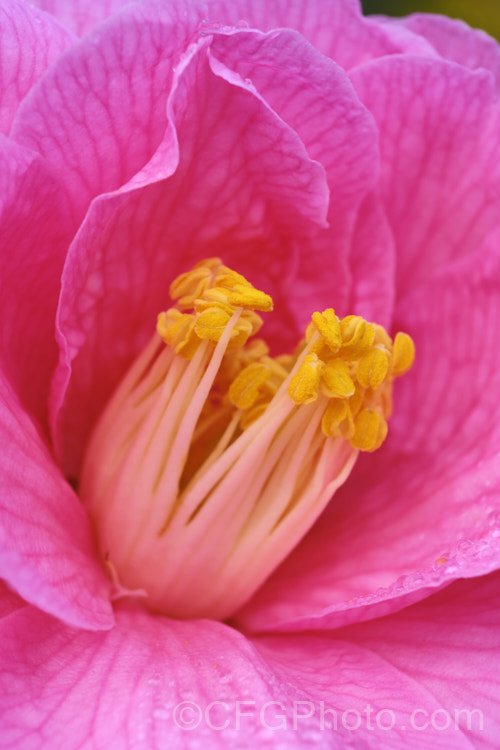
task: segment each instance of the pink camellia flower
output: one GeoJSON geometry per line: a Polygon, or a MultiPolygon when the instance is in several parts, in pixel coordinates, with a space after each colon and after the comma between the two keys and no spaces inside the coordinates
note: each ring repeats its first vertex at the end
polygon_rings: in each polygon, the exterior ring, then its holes
{"type": "Polygon", "coordinates": [[[500,311],[500,49],[487,35],[445,18],[420,15],[397,21],[362,18],[357,0],[154,0],[143,2],[64,0],[4,0],[0,8],[0,311],[0,577],[0,747],[5,748],[252,748],[496,749],[500,741],[500,349],[497,330],[500,311]]]}

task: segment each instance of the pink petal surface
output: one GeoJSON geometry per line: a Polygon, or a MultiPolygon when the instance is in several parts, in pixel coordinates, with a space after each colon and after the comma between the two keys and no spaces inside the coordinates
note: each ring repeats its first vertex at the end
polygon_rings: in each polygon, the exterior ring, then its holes
{"type": "Polygon", "coordinates": [[[500,386],[499,348],[495,345],[500,307],[498,284],[500,269],[499,236],[496,232],[479,252],[439,272],[435,278],[409,296],[398,312],[397,327],[410,332],[416,342],[417,358],[413,369],[395,391],[395,409],[386,446],[373,456],[362,456],[351,477],[308,536],[237,617],[246,627],[285,629],[322,628],[376,616],[401,607],[455,577],[479,575],[495,569],[500,562],[499,465],[500,438],[498,393],[500,386]]]}
{"type": "Polygon", "coordinates": [[[339,742],[329,738],[317,744],[308,736],[308,725],[278,733],[259,724],[258,711],[271,701],[281,701],[287,705],[303,696],[293,685],[279,679],[242,634],[218,622],[204,621],[172,621],[122,606],[117,609],[117,626],[103,635],[70,629],[30,607],[16,612],[0,622],[0,635],[4,648],[1,658],[0,689],[1,740],[3,748],[61,750],[72,747],[142,750],[177,750],[195,746],[209,749],[233,747],[290,750],[312,747],[339,749],[339,742]],[[237,700],[241,714],[237,727],[237,700]]]}
{"type": "Polygon", "coordinates": [[[167,5],[159,4],[134,5],[105,24],[100,31],[92,33],[61,58],[26,99],[18,112],[11,136],[21,144],[42,154],[71,195],[72,217],[76,225],[80,222],[91,199],[98,194],[119,188],[148,161],[162,140],[166,125],[166,102],[175,65],[202,17],[195,7],[187,11],[183,2],[178,0],[167,5]]]}
{"type": "Polygon", "coordinates": [[[252,640],[220,623],[205,621],[169,621],[123,604],[117,608],[117,627],[104,633],[79,632],[27,606],[0,621],[0,636],[2,641],[0,705],[3,748],[28,748],[105,747],[111,750],[202,747],[207,748],[294,748],[398,750],[403,746],[412,750],[495,750],[500,730],[498,696],[500,602],[498,592],[499,579],[497,575],[456,585],[396,615],[320,636],[304,635],[263,636],[252,640]]]}
{"type": "Polygon", "coordinates": [[[0,192],[2,199],[0,210],[0,307],[2,311],[2,324],[0,330],[0,360],[24,405],[46,427],[49,381],[57,361],[54,321],[64,256],[71,236],[71,228],[67,218],[68,206],[66,195],[41,158],[32,152],[17,145],[0,134],[0,192]]]}
{"type": "Polygon", "coordinates": [[[353,727],[361,716],[360,729],[350,733],[359,743],[356,747],[378,750],[400,749],[495,750],[500,736],[498,668],[500,649],[500,620],[499,573],[466,582],[457,582],[432,597],[397,614],[337,631],[329,636],[273,636],[255,640],[255,645],[280,677],[303,689],[312,701],[323,701],[337,710],[338,727],[342,726],[342,712],[349,711],[346,721],[353,727]],[[370,722],[367,717],[366,705],[371,707],[370,722]]]}
{"type": "Polygon", "coordinates": [[[104,20],[108,17],[117,12],[125,5],[131,4],[135,0],[99,0],[99,3],[94,0],[32,0],[33,4],[56,17],[62,24],[76,34],[81,35],[85,33],[104,20]]]}
{"type": "Polygon", "coordinates": [[[439,54],[427,39],[412,30],[404,24],[404,19],[393,18],[389,18],[382,16],[369,16],[370,23],[377,23],[384,31],[388,41],[390,40],[394,46],[407,55],[415,55],[434,58],[438,58],[439,54]]]}
{"type": "Polygon", "coordinates": [[[0,580],[0,618],[2,618],[22,607],[28,606],[26,602],[13,591],[5,582],[0,580]]]}
{"type": "Polygon", "coordinates": [[[497,41],[481,30],[471,28],[463,21],[438,15],[422,14],[413,14],[408,17],[397,21],[408,29],[426,39],[442,57],[474,70],[482,68],[490,71],[494,75],[498,91],[500,86],[500,47],[497,41]]]}
{"type": "MultiPolygon", "coordinates": [[[[168,285],[172,277],[202,258],[216,254],[274,295],[276,304],[287,298],[298,260],[290,265],[290,257],[297,259],[307,250],[307,238],[317,235],[326,223],[328,192],[324,169],[308,155],[296,132],[271,110],[253,86],[216,60],[207,56],[207,39],[201,42],[176,70],[176,82],[168,108],[172,124],[156,156],[122,191],[95,201],[69,252],[64,273],[58,319],[62,352],[54,393],[54,413],[59,442],[77,458],[93,420],[128,363],[151,334],[158,311],[168,304],[168,285]],[[266,257],[266,264],[259,263],[258,257],[266,257]]],[[[297,333],[293,319],[286,319],[286,304],[281,317],[278,342],[281,349],[295,342],[297,333]]]]}
{"type": "Polygon", "coordinates": [[[379,128],[382,165],[381,180],[381,196],[397,246],[396,291],[398,299],[449,261],[475,251],[499,222],[498,202],[500,197],[500,145],[499,110],[495,100],[491,76],[485,72],[471,72],[450,63],[419,58],[393,58],[373,62],[353,72],[351,78],[361,99],[374,116],[379,128]]]}
{"type": "Polygon", "coordinates": [[[378,191],[376,190],[366,196],[359,209],[352,237],[349,258],[349,265],[351,281],[350,296],[345,308],[348,314],[358,314],[371,321],[375,321],[387,328],[391,326],[395,291],[394,283],[395,277],[395,250],[393,236],[379,198],[378,191]]]}
{"type": "Polygon", "coordinates": [[[16,397],[2,375],[0,383],[0,442],[2,449],[0,458],[0,574],[24,599],[69,624],[94,630],[111,627],[113,618],[109,598],[109,587],[104,574],[96,562],[89,524],[82,506],[55,466],[33,425],[23,412],[16,397]]]}
{"type": "Polygon", "coordinates": [[[0,9],[0,132],[7,134],[19,104],[30,89],[47,68],[74,40],[73,35],[63,28],[50,16],[19,0],[4,0],[0,9]]]}
{"type": "Polygon", "coordinates": [[[270,3],[266,0],[208,0],[207,25],[209,29],[218,23],[224,25],[246,24],[251,27],[265,31],[282,28],[290,28],[299,31],[318,51],[334,60],[344,68],[348,70],[367,61],[377,57],[405,52],[407,45],[406,41],[410,36],[414,45],[414,35],[398,36],[376,21],[363,18],[358,0],[336,0],[332,3],[325,0],[274,0],[270,3]]]}

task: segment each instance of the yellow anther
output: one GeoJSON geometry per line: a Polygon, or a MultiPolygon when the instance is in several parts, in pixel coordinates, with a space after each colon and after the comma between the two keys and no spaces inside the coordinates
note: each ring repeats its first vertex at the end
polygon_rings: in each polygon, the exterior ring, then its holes
{"type": "Polygon", "coordinates": [[[183,316],[178,310],[170,310],[169,313],[174,313],[173,320],[167,312],[160,312],[157,317],[157,326],[156,328],[157,332],[164,341],[167,342],[167,337],[168,331],[173,322],[174,322],[183,316]]]}
{"type": "Polygon", "coordinates": [[[222,264],[222,260],[218,257],[211,257],[198,262],[193,268],[195,269],[203,267],[215,272],[220,272],[221,269],[227,268],[222,264]]]}
{"type": "Polygon", "coordinates": [[[330,359],[326,364],[323,371],[324,392],[328,397],[343,398],[347,398],[355,393],[355,384],[350,376],[349,368],[346,362],[341,359],[330,359]]]}
{"type": "Polygon", "coordinates": [[[329,402],[322,419],[322,431],[327,436],[331,436],[336,435],[338,431],[337,428],[340,423],[347,417],[348,409],[346,401],[339,399],[334,399],[329,402]]]}
{"type": "Polygon", "coordinates": [[[208,290],[205,296],[210,298],[208,299],[196,299],[194,303],[194,312],[198,315],[207,310],[216,308],[222,310],[228,314],[229,318],[233,315],[234,311],[233,307],[227,303],[225,299],[216,300],[211,298],[213,295],[209,294],[215,290],[208,290]]]}
{"type": "Polygon", "coordinates": [[[265,356],[269,354],[269,347],[266,342],[262,339],[253,339],[248,345],[243,353],[243,355],[247,357],[249,362],[257,360],[261,357],[265,356]]]}
{"type": "Polygon", "coordinates": [[[238,325],[249,325],[251,331],[250,335],[255,335],[259,331],[263,324],[263,320],[260,315],[252,310],[246,310],[244,309],[240,315],[240,319],[238,325]]]}
{"type": "Polygon", "coordinates": [[[283,355],[273,358],[266,356],[262,357],[261,362],[268,367],[274,379],[275,379],[280,383],[284,381],[290,372],[290,367],[291,357],[288,355],[283,355]]]}
{"type": "Polygon", "coordinates": [[[355,390],[354,394],[350,397],[347,403],[351,415],[354,417],[357,415],[361,408],[364,398],[365,394],[365,390],[359,383],[355,383],[355,390]]]}
{"type": "Polygon", "coordinates": [[[206,290],[203,294],[202,299],[197,299],[194,304],[196,308],[200,305],[213,303],[217,305],[222,305],[227,307],[233,310],[233,308],[228,302],[227,295],[227,291],[219,287],[211,287],[206,290]]]}
{"type": "Polygon", "coordinates": [[[365,409],[360,412],[356,418],[354,428],[354,433],[351,439],[352,446],[363,451],[371,452],[380,447],[387,434],[387,424],[384,418],[378,412],[371,409],[365,409]]]}
{"type": "Polygon", "coordinates": [[[391,338],[387,332],[384,327],[378,324],[372,324],[375,332],[374,344],[382,344],[388,352],[392,352],[392,342],[391,338]]]}
{"type": "Polygon", "coordinates": [[[310,403],[316,400],[318,395],[318,390],[324,365],[316,354],[308,354],[291,380],[288,389],[288,394],[296,404],[305,404],[310,403]]]}
{"type": "Polygon", "coordinates": [[[332,351],[332,352],[336,353],[342,344],[342,338],[339,320],[338,319],[333,309],[330,308],[323,311],[322,313],[318,312],[313,313],[312,318],[312,322],[320,334],[323,340],[332,351]]]}
{"type": "Polygon", "coordinates": [[[415,347],[412,338],[407,334],[399,332],[397,333],[394,341],[392,369],[393,375],[396,377],[403,375],[410,369],[414,361],[415,355],[415,347]]]}
{"type": "Polygon", "coordinates": [[[361,317],[352,315],[346,317],[341,320],[340,325],[342,337],[342,350],[343,356],[354,358],[360,356],[372,346],[375,336],[375,331],[373,326],[361,317]]]}
{"type": "Polygon", "coordinates": [[[273,302],[271,297],[263,292],[252,287],[247,287],[241,284],[236,284],[227,295],[228,302],[235,307],[241,307],[253,310],[270,311],[273,309],[273,302]]]}
{"type": "Polygon", "coordinates": [[[253,339],[245,346],[238,348],[231,352],[231,357],[224,357],[216,379],[222,393],[227,393],[231,384],[242,370],[250,364],[260,361],[261,358],[265,358],[269,351],[267,344],[261,339],[253,339]]]}
{"type": "Polygon", "coordinates": [[[214,286],[230,291],[238,284],[248,288],[253,288],[253,285],[242,275],[225,266],[221,266],[219,269],[214,282],[214,286]]]}
{"type": "Polygon", "coordinates": [[[194,316],[189,314],[184,314],[174,308],[158,314],[157,327],[157,332],[167,344],[169,344],[174,351],[186,359],[191,359],[196,352],[200,343],[200,338],[194,333],[194,316]]]}
{"type": "Polygon", "coordinates": [[[283,354],[276,357],[274,361],[283,368],[288,371],[290,371],[292,364],[294,360],[293,356],[288,354],[283,354]]]}
{"type": "MultiPolygon", "coordinates": [[[[202,340],[218,342],[236,312],[237,318],[214,384],[214,398],[211,408],[217,403],[224,411],[224,420],[236,408],[240,410],[240,429],[245,429],[263,414],[291,372],[288,395],[296,405],[308,404],[317,400],[320,393],[323,412],[321,430],[327,438],[348,440],[355,449],[372,452],[381,445],[387,434],[387,419],[392,411],[392,382],[394,377],[404,374],[412,365],[415,354],[413,342],[407,334],[397,333],[394,343],[383,326],[367,322],[361,316],[349,315],[340,320],[332,308],[313,313],[303,341],[296,348],[293,354],[272,358],[264,341],[257,340],[246,346],[247,339],[259,330],[263,322],[256,310],[269,311],[273,309],[272,297],[255,288],[245,277],[224,266],[218,258],[212,258],[197,265],[193,270],[178,277],[171,285],[171,295],[177,299],[177,307],[159,315],[157,329],[161,337],[180,355],[192,359],[202,340]]],[[[213,415],[206,411],[205,418],[213,421],[213,415]]]]}
{"type": "Polygon", "coordinates": [[[213,341],[218,341],[231,317],[231,316],[226,310],[213,306],[206,309],[196,315],[196,320],[194,328],[195,332],[200,339],[207,339],[213,341]]]}
{"type": "Polygon", "coordinates": [[[259,397],[261,387],[269,378],[271,374],[270,368],[263,364],[255,362],[249,365],[239,373],[229,388],[229,399],[232,404],[243,410],[251,408],[256,402],[259,397]]]}
{"type": "Polygon", "coordinates": [[[374,348],[364,355],[359,362],[356,372],[356,377],[358,381],[363,387],[368,388],[377,389],[385,379],[389,369],[389,360],[387,354],[382,349],[374,348]]]}
{"type": "Polygon", "coordinates": [[[190,271],[179,276],[173,281],[170,287],[170,295],[173,300],[177,300],[180,308],[189,308],[193,306],[194,300],[198,298],[211,286],[212,281],[212,271],[203,265],[199,265],[190,271]]]}
{"type": "Polygon", "coordinates": [[[238,323],[233,330],[230,341],[228,345],[228,352],[233,352],[243,347],[252,334],[252,329],[251,324],[247,321],[240,319],[238,323]]]}

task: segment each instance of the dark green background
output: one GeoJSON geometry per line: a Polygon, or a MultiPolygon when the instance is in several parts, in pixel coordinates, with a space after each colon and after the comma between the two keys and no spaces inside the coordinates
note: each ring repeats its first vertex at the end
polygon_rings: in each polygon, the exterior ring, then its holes
{"type": "Polygon", "coordinates": [[[452,17],[461,18],[466,21],[472,26],[484,29],[494,36],[500,39],[500,0],[361,0],[365,13],[379,13],[388,15],[401,16],[416,12],[441,13],[452,17]]]}

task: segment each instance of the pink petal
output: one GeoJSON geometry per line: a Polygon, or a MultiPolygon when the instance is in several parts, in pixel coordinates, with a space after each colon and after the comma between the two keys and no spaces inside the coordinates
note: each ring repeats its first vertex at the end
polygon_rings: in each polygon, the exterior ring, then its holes
{"type": "MultiPolygon", "coordinates": [[[[325,227],[328,195],[323,168],[309,157],[297,134],[276,115],[250,85],[208,55],[205,39],[179,65],[169,108],[171,126],[155,158],[122,192],[95,201],[69,253],[64,274],[58,320],[62,353],[54,393],[54,409],[59,445],[63,444],[74,469],[89,428],[124,369],[152,332],[158,312],[168,304],[168,285],[172,277],[204,256],[219,255],[257,284],[263,278],[263,287],[272,294],[288,293],[291,251],[298,257],[307,247],[305,239],[325,227]],[[73,370],[61,416],[57,415],[63,401],[70,366],[73,370]]],[[[284,347],[297,336],[292,320],[287,330],[282,316],[284,347]]]]}
{"type": "Polygon", "coordinates": [[[439,56],[437,52],[431,44],[422,36],[415,32],[405,25],[405,18],[391,18],[383,16],[370,16],[370,21],[379,25],[384,30],[387,40],[391,40],[394,45],[400,48],[401,52],[407,55],[415,55],[427,57],[438,58],[439,56]]]}
{"type": "Polygon", "coordinates": [[[374,191],[365,198],[359,209],[351,243],[349,262],[351,281],[350,298],[344,309],[349,314],[358,314],[371,321],[375,321],[387,328],[391,326],[395,288],[395,250],[392,234],[378,195],[378,191],[374,191]]]}
{"type": "Polygon", "coordinates": [[[150,615],[138,609],[118,607],[117,626],[106,633],[92,633],[73,630],[30,607],[18,611],[0,623],[2,647],[0,678],[0,712],[2,716],[2,746],[19,750],[87,747],[144,750],[177,750],[197,746],[209,749],[232,747],[298,749],[313,747],[327,750],[332,744],[318,744],[309,736],[307,723],[298,728],[279,732],[279,745],[275,732],[259,723],[259,711],[273,700],[289,705],[303,697],[293,686],[279,679],[243,635],[221,623],[208,621],[173,621],[150,615]]]}
{"type": "Polygon", "coordinates": [[[479,69],[489,70],[495,77],[497,90],[500,90],[500,47],[497,41],[481,30],[471,28],[463,21],[438,15],[424,14],[414,14],[398,21],[413,32],[425,38],[442,57],[474,70],[479,69]]]}
{"type": "Polygon", "coordinates": [[[26,602],[13,591],[5,582],[0,580],[0,619],[7,616],[21,607],[28,606],[26,602]]]}
{"type": "Polygon", "coordinates": [[[65,253],[71,234],[71,228],[67,219],[68,209],[67,197],[40,157],[10,141],[0,134],[0,193],[2,200],[0,211],[0,308],[2,312],[2,322],[0,332],[0,359],[24,406],[46,426],[49,381],[57,361],[57,351],[54,332],[54,320],[60,284],[60,276],[65,253]]]}
{"type": "Polygon", "coordinates": [[[94,0],[32,0],[33,4],[56,17],[65,26],[77,35],[82,35],[96,25],[118,11],[124,6],[135,0],[99,0],[99,3],[94,0]]]}
{"type": "Polygon", "coordinates": [[[352,727],[359,723],[359,729],[349,732],[361,747],[376,750],[425,750],[472,750],[496,750],[500,734],[500,686],[498,682],[500,645],[500,575],[496,574],[466,582],[458,582],[430,598],[395,615],[337,631],[330,636],[272,636],[254,640],[259,651],[277,673],[277,677],[302,689],[314,706],[316,717],[321,718],[321,707],[335,709],[338,727],[337,733],[331,727],[335,714],[324,711],[323,731],[331,736],[340,734],[344,721],[352,727]]]}
{"type": "Polygon", "coordinates": [[[27,606],[0,622],[0,637],[2,641],[0,705],[3,744],[17,748],[92,747],[177,750],[198,745],[204,748],[311,748],[339,750],[349,747],[379,750],[428,750],[495,750],[500,729],[498,718],[500,630],[499,574],[482,579],[457,583],[435,596],[396,615],[326,635],[276,635],[247,640],[243,635],[220,623],[205,621],[172,621],[124,606],[118,607],[116,628],[102,634],[76,631],[27,606]],[[452,726],[443,729],[449,712],[452,726]]]}
{"type": "Polygon", "coordinates": [[[113,619],[109,598],[109,586],[95,559],[89,524],[82,506],[55,466],[33,425],[23,412],[14,394],[2,376],[0,383],[0,442],[2,449],[0,456],[0,575],[26,600],[71,625],[92,629],[103,629],[111,627],[113,619]]]}
{"type": "Polygon", "coordinates": [[[30,89],[46,69],[74,40],[73,36],[48,15],[19,0],[4,0],[0,9],[0,132],[7,134],[19,104],[30,89]]]}
{"type": "Polygon", "coordinates": [[[417,358],[413,369],[395,391],[395,414],[390,423],[388,443],[375,455],[362,457],[350,478],[305,540],[275,573],[237,619],[248,627],[267,629],[323,628],[372,617],[400,608],[453,578],[479,575],[495,569],[500,563],[499,465],[500,437],[500,350],[496,344],[500,302],[498,280],[500,271],[499,232],[481,251],[446,268],[408,298],[398,313],[397,327],[410,332],[416,343],[417,358]]]}
{"type": "Polygon", "coordinates": [[[373,114],[379,127],[382,163],[381,196],[396,243],[397,261],[397,297],[401,297],[449,261],[473,252],[498,224],[498,201],[500,194],[500,144],[499,111],[494,99],[491,76],[484,72],[472,72],[446,62],[408,57],[375,61],[352,73],[351,77],[361,99],[373,114]]]}
{"type": "Polygon", "coordinates": [[[166,127],[166,101],[175,65],[201,19],[195,10],[190,11],[181,0],[166,5],[152,4],[134,5],[105,24],[100,31],[91,34],[59,59],[19,109],[11,134],[20,143],[41,154],[67,188],[72,200],[72,218],[77,226],[92,199],[97,194],[117,189],[126,182],[149,160],[161,141],[166,127]]]}
{"type": "MultiPolygon", "coordinates": [[[[288,288],[293,284],[293,294],[284,295],[283,302],[291,309],[300,329],[305,327],[313,311],[335,305],[337,310],[346,312],[350,283],[349,255],[356,218],[363,198],[376,183],[379,167],[377,143],[378,137],[370,116],[358,101],[345,74],[332,62],[317,52],[294,31],[277,31],[265,35],[259,32],[244,30],[216,34],[211,50],[214,56],[229,68],[254,85],[274,111],[298,133],[310,156],[325,168],[330,194],[330,202],[328,214],[329,228],[309,241],[307,252],[296,255],[292,281],[289,273],[288,288]]],[[[376,228],[372,224],[370,231],[376,233],[376,228]]]]}
{"type": "Polygon", "coordinates": [[[381,56],[407,52],[407,36],[393,34],[384,25],[372,20],[363,18],[358,0],[336,0],[330,3],[323,0],[275,0],[271,3],[264,0],[208,0],[208,28],[217,27],[217,23],[227,25],[246,25],[264,31],[283,28],[296,29],[321,53],[331,58],[344,68],[348,70],[367,61],[381,56]]]}

